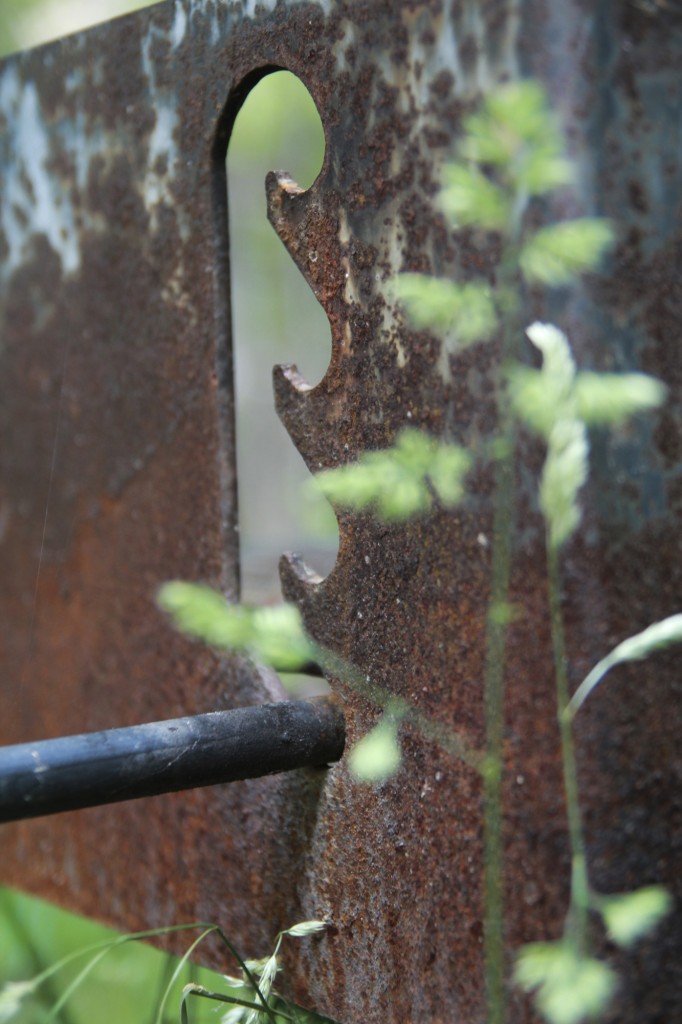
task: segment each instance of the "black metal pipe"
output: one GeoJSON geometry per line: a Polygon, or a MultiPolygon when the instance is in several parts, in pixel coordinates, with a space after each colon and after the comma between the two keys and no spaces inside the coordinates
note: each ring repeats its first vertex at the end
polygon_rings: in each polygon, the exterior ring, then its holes
{"type": "Polygon", "coordinates": [[[304,767],[318,767],[340,760],[345,742],[344,718],[340,709],[329,697],[304,701],[290,701],[211,713],[178,719],[0,748],[0,823],[170,792],[257,777],[304,767]]]}

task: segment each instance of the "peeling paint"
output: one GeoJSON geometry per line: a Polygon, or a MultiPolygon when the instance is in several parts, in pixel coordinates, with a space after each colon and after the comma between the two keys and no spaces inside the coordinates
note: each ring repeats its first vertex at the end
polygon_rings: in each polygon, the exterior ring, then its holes
{"type": "Polygon", "coordinates": [[[174,17],[171,33],[172,46],[175,51],[184,42],[189,22],[189,17],[187,9],[182,0],[175,0],[174,17]]]}
{"type": "MultiPolygon", "coordinates": [[[[166,37],[149,31],[142,45],[142,66],[150,85],[150,89],[156,100],[154,109],[155,123],[149,138],[147,160],[147,169],[144,187],[144,199],[147,210],[151,213],[153,231],[158,227],[158,209],[163,203],[173,207],[173,196],[170,188],[174,175],[174,163],[177,152],[174,135],[178,127],[177,97],[158,87],[156,65],[150,54],[155,41],[166,37]]],[[[176,7],[176,13],[172,31],[173,48],[181,44],[176,43],[176,29],[179,20],[176,7]]],[[[184,221],[181,226],[186,238],[187,226],[184,221]]]]}
{"type": "Polygon", "coordinates": [[[52,248],[59,256],[65,273],[72,273],[80,267],[81,254],[69,197],[58,178],[48,172],[49,140],[36,88],[32,83],[22,84],[14,68],[10,67],[5,71],[0,88],[0,112],[12,127],[11,139],[5,143],[12,154],[11,161],[5,159],[2,174],[2,203],[0,217],[9,252],[1,271],[6,275],[12,273],[26,259],[31,236],[41,233],[46,236],[52,248]]]}

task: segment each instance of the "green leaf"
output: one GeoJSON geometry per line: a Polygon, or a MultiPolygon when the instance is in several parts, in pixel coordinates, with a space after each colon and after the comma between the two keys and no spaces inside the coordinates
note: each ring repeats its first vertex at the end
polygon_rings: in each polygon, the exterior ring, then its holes
{"type": "Polygon", "coordinates": [[[545,227],[540,229],[525,242],[520,255],[520,265],[526,280],[552,286],[569,285],[578,275],[596,267],[604,253],[613,241],[613,230],[607,221],[590,218],[584,218],[545,227]]]}
{"type": "Polygon", "coordinates": [[[490,289],[487,285],[475,283],[458,284],[426,275],[404,273],[394,279],[393,290],[416,329],[429,329],[441,334],[450,331],[454,332],[456,347],[463,348],[476,342],[489,339],[497,327],[498,319],[490,289]]]}
{"type": "Polygon", "coordinates": [[[548,448],[540,485],[540,506],[548,526],[548,537],[551,548],[558,548],[568,539],[580,522],[581,514],[577,499],[578,493],[587,480],[589,447],[584,424],[579,420],[561,420],[554,425],[549,436],[548,448]]]}
{"type": "Polygon", "coordinates": [[[370,465],[366,464],[366,455],[361,457],[356,463],[329,470],[324,470],[314,476],[314,485],[336,506],[361,510],[376,501],[379,490],[377,481],[370,465]]]}
{"type": "Polygon", "coordinates": [[[428,329],[443,333],[450,327],[458,299],[453,293],[455,286],[450,281],[424,274],[414,273],[402,273],[393,280],[393,293],[404,308],[411,323],[418,330],[428,329]]]}
{"type": "Polygon", "coordinates": [[[180,976],[193,953],[209,934],[213,934],[216,930],[215,926],[211,925],[203,930],[201,934],[193,941],[183,955],[175,965],[158,1005],[156,1014],[154,1019],[156,1024],[162,1024],[164,1017],[164,1012],[172,990],[176,982],[180,976]]]}
{"type": "Polygon", "coordinates": [[[497,88],[488,95],[482,108],[465,120],[465,133],[459,148],[461,156],[480,164],[489,164],[498,168],[502,177],[509,179],[513,189],[519,194],[539,195],[569,183],[573,177],[572,166],[563,156],[563,141],[556,119],[549,108],[545,92],[539,84],[533,81],[517,81],[497,88]]]}
{"type": "Polygon", "coordinates": [[[512,145],[517,146],[519,142],[536,146],[542,145],[549,135],[556,133],[555,121],[549,108],[545,91],[539,82],[527,79],[508,83],[490,91],[485,99],[484,110],[487,116],[508,136],[516,136],[517,143],[508,142],[508,155],[512,156],[514,152],[512,145]]]}
{"type": "Polygon", "coordinates": [[[653,930],[672,909],[672,899],[668,891],[660,886],[649,886],[627,894],[600,898],[599,907],[610,937],[614,942],[623,947],[628,947],[653,930]]]}
{"type": "Polygon", "coordinates": [[[547,140],[545,145],[540,147],[529,147],[516,174],[517,183],[531,196],[543,195],[573,182],[575,177],[573,166],[562,154],[562,139],[556,129],[556,141],[547,140]]]}
{"type": "Polygon", "coordinates": [[[304,631],[300,615],[295,606],[286,604],[263,608],[251,608],[240,605],[229,605],[220,594],[207,586],[179,581],[173,581],[163,585],[157,593],[157,603],[170,617],[178,630],[218,648],[246,651],[257,660],[284,671],[298,669],[312,658],[312,649],[304,631]]]}
{"type": "Polygon", "coordinates": [[[564,387],[558,382],[555,388],[548,384],[541,371],[518,365],[509,368],[507,380],[509,397],[513,411],[519,419],[537,433],[547,438],[555,422],[557,406],[565,400],[566,394],[564,387]]]}
{"type": "Polygon", "coordinates": [[[283,671],[294,670],[306,664],[313,656],[312,646],[306,635],[298,609],[293,604],[284,604],[251,609],[252,636],[246,648],[259,660],[283,671]]]}
{"type": "Polygon", "coordinates": [[[577,377],[575,386],[578,414],[588,425],[618,425],[634,413],[653,409],[661,405],[666,397],[666,386],[654,378],[643,374],[621,374],[582,372],[577,377]]]}
{"type": "Polygon", "coordinates": [[[458,446],[441,444],[437,446],[432,455],[428,470],[428,477],[441,503],[447,507],[453,507],[462,501],[465,494],[464,479],[471,465],[471,456],[463,449],[458,446]]]}
{"type": "Polygon", "coordinates": [[[170,616],[178,630],[218,647],[244,647],[250,636],[250,622],[245,610],[238,606],[229,607],[221,594],[207,586],[180,581],[172,581],[162,585],[157,594],[157,605],[170,616]]]}
{"type": "Polygon", "coordinates": [[[442,444],[420,431],[406,427],[399,434],[393,447],[380,451],[363,453],[355,464],[321,472],[315,478],[316,485],[337,506],[361,510],[371,505],[375,506],[377,514],[387,522],[410,519],[429,510],[433,503],[433,490],[444,505],[451,506],[460,501],[464,493],[463,480],[471,462],[470,456],[457,445],[442,444]]]}
{"type": "Polygon", "coordinates": [[[377,510],[379,517],[387,521],[393,521],[416,518],[431,507],[431,499],[423,480],[402,471],[393,472],[387,469],[383,474],[383,486],[376,499],[377,510]]]}
{"type": "Polygon", "coordinates": [[[547,439],[548,448],[540,488],[540,505],[548,524],[550,546],[557,548],[568,539],[581,520],[577,501],[578,492],[587,480],[589,447],[584,423],[617,423],[635,411],[653,407],[663,399],[664,388],[652,378],[638,374],[624,375],[577,373],[568,339],[554,324],[535,322],[527,330],[528,338],[542,352],[543,362],[540,371],[516,365],[508,373],[508,387],[511,406],[519,418],[547,439]]]}
{"type": "Polygon", "coordinates": [[[672,645],[682,642],[682,614],[678,613],[651,625],[638,634],[623,641],[614,649],[611,656],[613,664],[642,659],[647,657],[654,651],[664,649],[672,645]]]}
{"type": "Polygon", "coordinates": [[[484,175],[478,168],[455,163],[445,166],[443,178],[444,184],[439,195],[439,204],[443,210],[451,219],[455,227],[474,226],[490,230],[501,230],[507,225],[510,214],[510,203],[504,192],[484,175]]]}
{"type": "Polygon", "coordinates": [[[587,698],[610,670],[617,664],[644,659],[654,652],[682,642],[682,614],[678,613],[647,627],[644,631],[621,642],[604,658],[599,661],[582,682],[574,694],[564,713],[571,719],[577,712],[587,698]]]}
{"type": "Polygon", "coordinates": [[[537,1008],[549,1024],[577,1024],[601,1014],[606,1008],[616,987],[616,976],[610,968],[596,959],[579,955],[568,942],[560,941],[552,943],[535,943],[524,946],[519,952],[514,974],[516,983],[527,992],[534,992],[537,1008]]]}
{"type": "Polygon", "coordinates": [[[589,425],[618,425],[632,414],[653,409],[665,401],[666,387],[655,378],[642,374],[620,374],[585,372],[577,373],[568,339],[555,325],[535,322],[527,330],[528,337],[543,354],[543,365],[540,372],[523,367],[513,367],[509,376],[511,401],[519,417],[546,437],[555,421],[561,418],[577,418],[589,425]]]}
{"type": "Polygon", "coordinates": [[[352,749],[349,756],[349,766],[352,773],[359,781],[372,784],[380,783],[396,773],[401,763],[401,754],[397,739],[397,721],[393,715],[384,715],[378,725],[365,735],[352,749]]]}

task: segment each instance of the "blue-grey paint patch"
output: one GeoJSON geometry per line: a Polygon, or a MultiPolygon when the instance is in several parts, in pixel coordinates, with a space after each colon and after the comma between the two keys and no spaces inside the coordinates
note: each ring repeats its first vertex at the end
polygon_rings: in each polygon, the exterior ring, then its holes
{"type": "Polygon", "coordinates": [[[170,36],[173,49],[177,49],[184,41],[188,26],[188,14],[181,0],[176,0],[174,11],[174,18],[170,36]]]}
{"type": "Polygon", "coordinates": [[[7,121],[8,131],[3,140],[2,179],[2,194],[0,198],[0,218],[8,250],[1,273],[6,277],[22,264],[27,255],[30,239],[43,233],[61,260],[64,273],[73,273],[80,265],[81,253],[70,199],[59,178],[49,171],[50,140],[36,87],[32,82],[21,83],[15,64],[6,67],[0,83],[0,109],[7,121]]]}
{"type": "MultiPolygon", "coordinates": [[[[149,139],[147,155],[147,169],[143,189],[145,206],[150,215],[152,229],[156,229],[159,207],[163,204],[173,205],[170,183],[174,169],[177,151],[174,140],[174,133],[178,125],[177,95],[160,88],[157,81],[157,69],[152,56],[152,49],[155,38],[167,38],[152,26],[142,42],[142,66],[149,83],[150,94],[155,98],[155,123],[149,139]]],[[[179,21],[184,34],[187,25],[178,16],[177,6],[170,38],[176,43],[176,27],[179,21]]],[[[187,228],[185,220],[181,219],[180,228],[185,236],[187,228]]]]}

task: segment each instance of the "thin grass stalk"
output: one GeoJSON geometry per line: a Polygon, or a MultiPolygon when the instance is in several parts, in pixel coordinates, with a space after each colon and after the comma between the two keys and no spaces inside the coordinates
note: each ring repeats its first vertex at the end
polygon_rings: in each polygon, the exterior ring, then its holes
{"type": "MultiPolygon", "coordinates": [[[[485,976],[489,1024],[503,1024],[505,1013],[504,955],[503,842],[503,756],[505,652],[507,625],[503,611],[508,599],[510,581],[513,522],[513,455],[509,449],[499,456],[496,467],[491,593],[487,622],[484,691],[486,738],[486,752],[483,775],[484,845],[484,916],[485,976]]],[[[509,433],[510,424],[505,424],[504,435],[509,433]]]]}
{"type": "Polygon", "coordinates": [[[488,1024],[504,1024],[506,1013],[504,924],[504,884],[503,811],[505,691],[505,658],[515,516],[514,458],[515,454],[515,424],[506,384],[507,369],[515,359],[521,334],[518,269],[518,250],[521,227],[521,212],[526,198],[520,197],[514,208],[509,228],[509,237],[500,266],[498,285],[503,325],[500,366],[497,383],[498,439],[494,478],[491,588],[486,627],[484,690],[486,745],[483,773],[484,861],[483,893],[484,941],[484,968],[488,1024]]]}
{"type": "Polygon", "coordinates": [[[164,992],[163,996],[159,1003],[155,1019],[155,1024],[162,1024],[164,1012],[173,987],[188,962],[191,955],[201,942],[210,934],[215,932],[215,927],[211,927],[204,930],[187,949],[182,957],[176,965],[174,970],[164,992]]]}
{"type": "Polygon", "coordinates": [[[560,731],[563,780],[566,802],[571,858],[571,909],[569,923],[569,933],[579,955],[586,954],[588,918],[590,894],[585,845],[580,809],[577,767],[571,721],[566,713],[570,700],[566,667],[564,629],[560,601],[560,578],[558,552],[557,547],[548,541],[547,546],[549,604],[557,699],[557,713],[560,731]]]}

